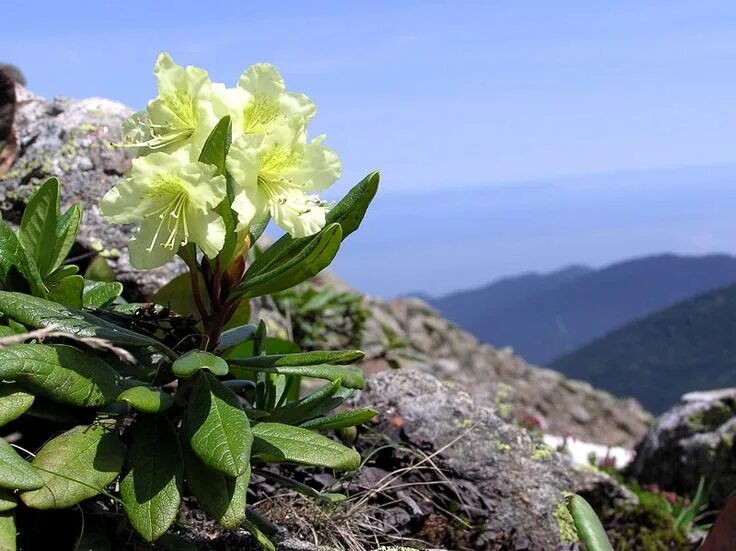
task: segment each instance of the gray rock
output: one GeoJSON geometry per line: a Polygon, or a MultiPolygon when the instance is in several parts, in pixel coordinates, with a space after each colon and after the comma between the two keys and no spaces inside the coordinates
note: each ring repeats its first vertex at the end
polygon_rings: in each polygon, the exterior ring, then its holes
{"type": "Polygon", "coordinates": [[[417,299],[398,299],[387,302],[367,297],[365,303],[370,313],[362,339],[362,348],[372,361],[372,370],[378,370],[376,364],[380,361],[423,370],[440,378],[458,383],[481,404],[493,404],[502,417],[508,419],[515,417],[552,434],[573,436],[582,440],[613,446],[633,447],[644,435],[652,419],[636,400],[617,398],[584,382],[568,380],[558,372],[530,365],[508,350],[499,350],[479,342],[470,334],[444,318],[429,306],[417,299]]]}
{"type": "MultiPolygon", "coordinates": [[[[398,451],[406,448],[420,450],[442,474],[436,476],[447,484],[446,493],[459,492],[456,501],[459,515],[470,520],[477,530],[474,536],[453,548],[502,549],[575,549],[575,532],[571,527],[565,504],[565,492],[581,492],[605,495],[607,499],[629,499],[628,495],[609,477],[590,471],[578,471],[560,454],[548,447],[529,432],[499,418],[492,408],[478,406],[468,394],[455,386],[444,384],[429,374],[409,368],[380,373],[368,379],[366,388],[356,400],[354,405],[375,407],[381,413],[375,430],[392,441],[398,451]]],[[[417,461],[416,456],[397,452],[386,471],[406,474],[392,483],[394,488],[412,489],[411,463],[417,461]]],[[[393,522],[394,530],[408,530],[409,519],[417,519],[416,505],[408,505],[397,492],[391,518],[382,520],[393,522]]],[[[378,485],[371,469],[363,473],[363,481],[369,488],[378,485]]],[[[422,502],[421,496],[414,496],[414,501],[431,509],[443,491],[437,488],[432,503],[422,502]]],[[[392,487],[384,481],[383,492],[392,493],[392,487]]]]}
{"type": "Polygon", "coordinates": [[[16,223],[20,220],[26,201],[39,185],[49,177],[56,176],[61,183],[63,207],[80,200],[85,206],[85,216],[79,240],[79,254],[91,253],[101,248],[110,252],[110,260],[120,280],[126,285],[128,296],[135,299],[149,296],[164,283],[182,270],[182,264],[172,263],[158,270],[139,272],[130,266],[125,250],[133,227],[107,224],[102,221],[98,208],[98,203],[103,194],[115,184],[130,166],[130,156],[126,150],[112,145],[121,141],[121,124],[131,114],[131,110],[122,104],[101,98],[90,98],[78,101],[62,98],[46,100],[17,85],[17,106],[15,116],[15,130],[19,147],[18,155],[13,164],[0,181],[0,209],[5,219],[16,223]]]}
{"type": "Polygon", "coordinates": [[[637,448],[637,456],[630,473],[642,483],[658,485],[662,489],[676,492],[681,495],[692,497],[696,490],[701,476],[705,478],[706,484],[711,486],[710,502],[713,507],[720,508],[728,496],[736,487],[736,448],[734,444],[736,433],[736,388],[702,392],[695,392],[684,395],[678,404],[658,418],[637,448]]]}

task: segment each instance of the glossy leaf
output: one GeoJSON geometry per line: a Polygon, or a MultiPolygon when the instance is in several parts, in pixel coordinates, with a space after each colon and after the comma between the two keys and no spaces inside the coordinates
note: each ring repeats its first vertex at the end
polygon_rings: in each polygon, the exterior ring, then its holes
{"type": "Polygon", "coordinates": [[[575,495],[571,498],[569,506],[579,537],[586,544],[588,551],[613,551],[605,530],[595,512],[585,499],[578,495],[575,495]]]}
{"type": "Polygon", "coordinates": [[[5,551],[16,551],[16,529],[13,511],[8,511],[0,513],[0,550],[5,551]]]}
{"type": "Polygon", "coordinates": [[[199,374],[192,390],[181,430],[186,437],[193,452],[207,465],[231,477],[242,475],[248,469],[252,439],[250,424],[236,394],[208,372],[199,374]]]}
{"type": "Polygon", "coordinates": [[[178,377],[185,378],[191,377],[201,370],[208,370],[219,376],[228,375],[229,369],[226,361],[220,357],[206,351],[195,350],[181,356],[173,363],[172,368],[173,373],[178,377]]]}
{"type": "Polygon", "coordinates": [[[19,239],[25,250],[35,262],[41,275],[44,276],[51,272],[54,258],[53,251],[53,246],[56,241],[56,234],[57,222],[60,210],[59,183],[56,178],[49,178],[41,185],[28,201],[21,220],[19,232],[19,239]]]}
{"type": "Polygon", "coordinates": [[[301,399],[290,403],[273,411],[269,417],[269,421],[274,422],[279,422],[287,424],[297,423],[315,416],[321,414],[321,407],[330,400],[341,387],[341,381],[339,378],[329,384],[301,399]]]}
{"type": "Polygon", "coordinates": [[[245,281],[233,289],[233,296],[242,294],[246,297],[253,297],[277,293],[312,278],[328,266],[337,253],[341,242],[342,235],[340,225],[335,223],[327,226],[295,256],[284,263],[258,274],[253,271],[253,266],[246,272],[245,281]]]}
{"type": "Polygon", "coordinates": [[[306,496],[324,503],[339,503],[346,500],[347,496],[341,493],[325,492],[320,492],[307,485],[295,480],[270,471],[261,471],[258,473],[266,478],[274,481],[281,485],[292,489],[306,496]]]}
{"type": "Polygon", "coordinates": [[[3,438],[0,438],[0,488],[12,490],[29,490],[39,488],[43,485],[43,481],[35,469],[16,452],[11,445],[6,442],[3,438]]]}
{"type": "Polygon", "coordinates": [[[134,529],[147,541],[154,541],[166,532],[175,519],[179,510],[183,477],[183,463],[181,451],[177,436],[169,421],[162,415],[148,416],[143,415],[138,418],[138,422],[132,436],[125,473],[120,483],[120,493],[125,511],[134,529]]]}
{"type": "Polygon", "coordinates": [[[245,472],[234,478],[226,476],[221,472],[210,467],[199,459],[191,450],[187,450],[184,455],[185,459],[185,470],[187,483],[198,503],[206,512],[223,526],[229,529],[236,529],[245,519],[247,491],[251,473],[249,464],[245,472]]]}
{"type": "Polygon", "coordinates": [[[301,427],[313,430],[331,430],[351,427],[364,424],[374,418],[378,413],[377,411],[369,408],[364,408],[343,412],[337,413],[309,420],[300,424],[301,427]]]}
{"type": "MultiPolygon", "coordinates": [[[[0,489],[0,512],[3,512],[11,510],[17,507],[17,501],[15,497],[12,492],[6,489],[0,489]]],[[[0,546],[0,551],[2,548],[0,546]]]]}
{"type": "Polygon", "coordinates": [[[18,418],[30,408],[34,401],[34,396],[16,384],[4,382],[0,384],[0,427],[18,418]]]}
{"type": "Polygon", "coordinates": [[[242,367],[238,365],[238,360],[229,359],[230,367],[230,371],[237,379],[251,379],[252,372],[261,373],[268,373],[284,375],[296,375],[333,381],[340,379],[343,386],[353,389],[362,389],[364,385],[364,376],[361,368],[346,366],[323,365],[309,366],[256,367],[242,367]]]}
{"type": "MultiPolygon", "coordinates": [[[[326,218],[326,225],[337,222],[342,227],[342,240],[358,228],[364,216],[366,211],[377,191],[379,183],[379,172],[373,172],[367,176],[349,191],[347,195],[331,209],[326,218]]],[[[256,258],[249,271],[254,275],[260,274],[290,259],[315,239],[315,236],[295,239],[287,234],[283,236],[256,258]]]]}
{"type": "Polygon", "coordinates": [[[84,277],[77,275],[72,275],[62,279],[55,285],[49,289],[49,299],[68,307],[77,308],[82,308],[82,297],[84,289],[84,277]]]}
{"type": "Polygon", "coordinates": [[[117,398],[118,401],[125,401],[138,411],[151,414],[164,412],[173,405],[174,400],[171,394],[145,386],[135,386],[122,392],[117,398]]]}
{"type": "Polygon", "coordinates": [[[118,344],[136,347],[143,346],[155,346],[170,354],[172,353],[165,345],[150,337],[145,336],[115,325],[103,319],[83,311],[77,310],[37,297],[30,296],[20,293],[0,291],[0,312],[12,319],[32,328],[40,328],[45,327],[68,333],[80,337],[98,337],[118,344]]]}
{"type": "Polygon", "coordinates": [[[120,377],[117,372],[104,361],[96,356],[66,345],[17,344],[0,348],[0,377],[14,380],[26,388],[48,397],[57,402],[84,407],[104,405],[113,401],[119,393],[120,377]]]}
{"type": "Polygon", "coordinates": [[[49,270],[50,272],[58,269],[67,257],[76,240],[82,218],[82,210],[79,204],[72,205],[58,220],[55,229],[55,237],[49,270]]]}
{"type": "Polygon", "coordinates": [[[63,265],[58,268],[51,274],[45,278],[45,283],[48,289],[50,288],[65,278],[71,276],[75,275],[79,272],[79,267],[75,265],[63,265]]]}
{"type": "Polygon", "coordinates": [[[221,352],[226,351],[252,338],[256,330],[256,326],[248,324],[249,325],[241,325],[227,330],[222,333],[216,352],[221,352]]]}
{"type": "Polygon", "coordinates": [[[119,440],[115,431],[100,424],[87,426],[78,426],[49,441],[41,448],[32,462],[43,482],[43,488],[22,493],[20,497],[26,506],[38,509],[58,509],[71,507],[84,500],[99,494],[117,477],[123,466],[126,448],[119,440]]]}
{"type": "Polygon", "coordinates": [[[301,353],[257,356],[242,358],[231,358],[229,361],[234,364],[244,367],[275,367],[298,366],[310,366],[323,364],[338,365],[348,365],[353,364],[363,359],[365,355],[362,351],[356,350],[349,350],[345,351],[313,351],[301,353]]]}
{"type": "Polygon", "coordinates": [[[21,245],[16,235],[5,222],[0,221],[0,282],[6,289],[13,289],[28,290],[36,296],[45,296],[47,291],[36,263],[26,252],[21,245]]]}
{"type": "Polygon", "coordinates": [[[267,462],[289,462],[331,468],[342,471],[355,470],[360,466],[360,457],[357,452],[340,444],[329,438],[318,433],[298,427],[277,423],[262,422],[253,427],[253,443],[252,452],[254,457],[267,462]]]}
{"type": "Polygon", "coordinates": [[[123,290],[123,285],[118,282],[105,282],[90,280],[85,280],[83,290],[83,306],[90,308],[101,308],[111,303],[119,297],[123,290]]]}
{"type": "Polygon", "coordinates": [[[227,115],[221,118],[210,133],[199,156],[198,161],[203,163],[213,165],[217,168],[217,175],[224,175],[226,170],[226,158],[231,143],[232,125],[230,116],[227,115]]]}

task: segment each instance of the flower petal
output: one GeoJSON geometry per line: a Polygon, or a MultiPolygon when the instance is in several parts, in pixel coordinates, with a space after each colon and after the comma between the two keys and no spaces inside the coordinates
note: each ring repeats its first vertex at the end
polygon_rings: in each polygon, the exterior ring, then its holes
{"type": "Polygon", "coordinates": [[[277,225],[294,237],[303,237],[315,234],[324,227],[327,208],[316,196],[310,196],[298,191],[293,191],[269,202],[271,215],[277,225]]]}
{"type": "Polygon", "coordinates": [[[141,225],[137,233],[131,240],[129,244],[129,253],[131,265],[136,268],[141,269],[152,269],[163,265],[167,263],[174,257],[178,250],[180,242],[177,240],[174,247],[170,248],[162,246],[169,236],[167,231],[158,231],[161,220],[158,216],[152,216],[145,219],[141,225]]]}
{"type": "Polygon", "coordinates": [[[190,211],[187,216],[190,221],[189,230],[190,241],[195,242],[208,258],[214,258],[221,251],[225,241],[226,233],[226,228],[223,220],[215,211],[210,211],[205,214],[190,211]]]}
{"type": "Polygon", "coordinates": [[[290,171],[290,175],[295,181],[300,183],[305,191],[315,192],[322,191],[336,182],[342,174],[342,164],[336,153],[331,149],[320,144],[322,140],[318,138],[305,146],[301,163],[290,171]]]}
{"type": "Polygon", "coordinates": [[[285,84],[279,72],[273,65],[266,63],[259,63],[251,66],[242,74],[238,82],[237,86],[249,92],[253,95],[276,96],[285,90],[285,84]]]}

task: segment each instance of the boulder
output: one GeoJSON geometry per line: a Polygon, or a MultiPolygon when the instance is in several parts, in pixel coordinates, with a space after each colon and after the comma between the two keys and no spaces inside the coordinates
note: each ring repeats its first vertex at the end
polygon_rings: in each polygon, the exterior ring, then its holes
{"type": "Polygon", "coordinates": [[[17,157],[6,173],[0,177],[0,209],[4,219],[14,223],[19,222],[27,200],[42,182],[54,175],[61,183],[63,208],[80,200],[85,206],[84,219],[76,252],[82,259],[91,257],[98,251],[104,251],[120,281],[126,285],[128,297],[138,299],[149,296],[164,283],[183,269],[181,263],[173,263],[153,271],[139,272],[130,266],[127,254],[122,254],[132,233],[133,227],[105,224],[99,214],[98,203],[103,194],[115,184],[131,165],[128,150],[114,145],[121,142],[121,124],[133,111],[118,102],[100,98],[92,98],[76,101],[65,98],[47,100],[32,93],[21,86],[16,84],[15,135],[18,147],[17,157]]]}
{"type": "Polygon", "coordinates": [[[736,436],[736,388],[690,393],[683,396],[678,404],[657,419],[637,448],[637,456],[629,471],[641,484],[655,484],[664,490],[673,491],[684,496],[693,497],[702,476],[705,480],[706,486],[711,488],[709,497],[711,506],[715,508],[722,507],[726,499],[736,488],[736,448],[733,441],[736,436]]]}
{"type": "Polygon", "coordinates": [[[407,368],[379,373],[368,379],[366,388],[355,401],[354,405],[375,407],[380,413],[372,432],[363,439],[364,453],[385,446],[383,453],[375,454],[354,485],[367,489],[378,503],[392,503],[378,510],[376,526],[387,525],[386,533],[396,532],[409,539],[415,538],[429,545],[451,549],[575,549],[577,537],[565,504],[566,492],[583,492],[609,502],[631,500],[631,495],[608,476],[589,469],[578,470],[567,458],[546,445],[532,433],[500,418],[491,407],[478,406],[468,393],[419,370],[407,368]]]}

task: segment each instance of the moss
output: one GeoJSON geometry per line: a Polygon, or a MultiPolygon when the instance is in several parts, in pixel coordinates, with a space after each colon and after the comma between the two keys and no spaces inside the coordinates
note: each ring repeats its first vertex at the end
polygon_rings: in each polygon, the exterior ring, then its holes
{"type": "Polygon", "coordinates": [[[496,449],[500,452],[505,453],[510,452],[512,448],[513,447],[508,444],[503,442],[497,441],[495,444],[496,449]]]}
{"type": "Polygon", "coordinates": [[[536,446],[534,451],[531,456],[532,460],[538,461],[546,458],[552,456],[553,452],[552,448],[543,443],[541,443],[536,446]]]}
{"type": "Polygon", "coordinates": [[[718,427],[733,417],[734,412],[730,406],[723,402],[717,402],[709,408],[705,410],[696,412],[690,415],[687,422],[690,429],[694,432],[701,432],[710,431],[718,427]]]}
{"type": "Polygon", "coordinates": [[[572,544],[578,542],[579,540],[578,534],[571,514],[570,513],[565,500],[564,499],[556,504],[553,514],[558,526],[559,539],[562,544],[572,544]]]}

